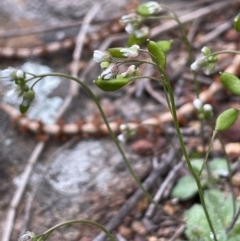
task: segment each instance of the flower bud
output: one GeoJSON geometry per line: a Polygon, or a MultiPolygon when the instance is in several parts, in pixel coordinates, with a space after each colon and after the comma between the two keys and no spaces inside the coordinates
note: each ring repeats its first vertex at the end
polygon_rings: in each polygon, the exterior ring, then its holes
{"type": "Polygon", "coordinates": [[[125,57],[134,58],[138,56],[138,52],[140,48],[138,45],[133,45],[129,48],[122,48],[120,51],[125,57]]]}
{"type": "Polygon", "coordinates": [[[130,13],[130,14],[122,16],[121,18],[121,22],[126,25],[126,24],[135,23],[133,22],[138,22],[139,20],[139,18],[137,14],[135,13],[130,13]]]}
{"type": "Polygon", "coordinates": [[[107,79],[112,79],[116,74],[118,70],[118,68],[116,64],[110,64],[108,68],[103,71],[101,75],[101,78],[106,80],[107,79]]]}
{"type": "Polygon", "coordinates": [[[24,78],[24,72],[22,70],[18,69],[16,72],[16,77],[20,78],[24,78]]]}
{"type": "Polygon", "coordinates": [[[207,56],[211,54],[211,50],[206,46],[204,46],[201,50],[202,54],[205,56],[207,56]]]}
{"type": "Polygon", "coordinates": [[[104,51],[95,50],[94,53],[93,57],[94,61],[98,63],[107,62],[111,62],[111,56],[108,52],[104,51]]]}
{"type": "Polygon", "coordinates": [[[200,99],[196,98],[193,102],[193,107],[194,105],[195,109],[200,110],[202,107],[202,101],[200,99]]]}

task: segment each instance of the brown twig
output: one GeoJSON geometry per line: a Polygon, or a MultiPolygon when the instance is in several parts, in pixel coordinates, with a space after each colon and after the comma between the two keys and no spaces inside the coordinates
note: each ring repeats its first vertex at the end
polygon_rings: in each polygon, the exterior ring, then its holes
{"type": "MultiPolygon", "coordinates": [[[[118,212],[113,218],[111,218],[107,225],[104,227],[110,232],[119,225],[122,219],[134,208],[136,204],[143,196],[144,195],[141,189],[139,188],[124,204],[118,212]]],[[[153,169],[149,176],[147,178],[143,183],[143,185],[147,191],[154,183],[155,183],[157,178],[161,175],[164,175],[168,170],[169,166],[172,163],[175,156],[175,150],[171,149],[166,160],[167,161],[162,161],[158,166],[157,168],[153,169]]],[[[106,235],[105,233],[101,232],[98,236],[93,239],[93,241],[102,241],[105,239],[106,235]]]]}
{"type": "MultiPolygon", "coordinates": [[[[90,23],[96,14],[99,9],[100,5],[99,4],[95,4],[90,10],[86,16],[83,21],[82,26],[79,32],[76,40],[76,44],[75,49],[73,53],[73,62],[71,70],[71,75],[75,77],[79,76],[78,75],[79,67],[79,61],[81,57],[84,40],[85,37],[90,23]]],[[[70,84],[68,93],[64,100],[64,101],[56,117],[57,121],[60,118],[69,106],[73,98],[77,95],[79,85],[75,82],[70,80],[70,84]]]]}
{"type": "MultiPolygon", "coordinates": [[[[165,190],[169,183],[173,181],[173,180],[176,176],[176,174],[182,166],[184,163],[183,159],[181,162],[180,162],[176,165],[174,167],[169,173],[162,184],[161,185],[158,190],[154,197],[154,200],[155,202],[159,202],[165,190]]],[[[155,209],[155,205],[152,203],[151,203],[145,214],[145,217],[150,218],[152,216],[155,209]]]]}
{"type": "Polygon", "coordinates": [[[7,216],[4,231],[3,229],[3,234],[2,241],[9,241],[11,235],[17,208],[20,202],[25,190],[27,184],[35,164],[38,158],[45,146],[45,142],[38,142],[27,162],[27,164],[22,175],[22,182],[18,189],[16,191],[10,204],[10,205],[7,216]]]}

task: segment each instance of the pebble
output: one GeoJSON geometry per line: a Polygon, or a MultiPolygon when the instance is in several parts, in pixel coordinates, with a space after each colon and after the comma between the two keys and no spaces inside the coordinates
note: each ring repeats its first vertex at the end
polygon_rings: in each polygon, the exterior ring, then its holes
{"type": "Polygon", "coordinates": [[[118,231],[121,235],[127,239],[130,239],[132,237],[132,233],[134,233],[131,231],[133,230],[128,227],[121,225],[118,230],[118,231]]]}
{"type": "Polygon", "coordinates": [[[237,173],[233,175],[232,180],[232,184],[235,186],[240,187],[240,172],[237,172],[237,173]]]}
{"type": "Polygon", "coordinates": [[[142,235],[143,235],[143,236],[147,234],[147,230],[145,226],[144,226],[142,222],[138,221],[133,221],[132,225],[131,226],[132,230],[136,232],[137,234],[142,235]]]}

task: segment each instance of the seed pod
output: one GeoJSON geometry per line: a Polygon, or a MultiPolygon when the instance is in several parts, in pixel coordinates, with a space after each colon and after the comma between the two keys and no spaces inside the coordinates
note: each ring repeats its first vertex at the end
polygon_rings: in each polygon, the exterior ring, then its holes
{"type": "Polygon", "coordinates": [[[171,48],[173,41],[171,40],[160,40],[162,41],[158,41],[157,43],[163,51],[165,53],[169,52],[171,48]]]}
{"type": "Polygon", "coordinates": [[[240,32],[240,14],[236,16],[234,20],[234,27],[237,32],[240,32]]]}
{"type": "Polygon", "coordinates": [[[220,79],[225,88],[233,94],[236,95],[240,95],[240,82],[239,78],[238,78],[234,75],[230,73],[225,72],[221,73],[220,78],[220,79]]]}
{"type": "Polygon", "coordinates": [[[216,119],[216,123],[215,130],[217,131],[221,131],[229,129],[236,121],[238,119],[239,111],[239,110],[235,108],[231,108],[227,110],[226,110],[218,116],[217,121],[216,119]]]}
{"type": "Polygon", "coordinates": [[[156,58],[152,58],[153,62],[154,62],[163,69],[165,69],[166,65],[166,57],[161,47],[156,42],[149,40],[148,41],[147,46],[149,53],[150,53],[156,58]]]}
{"type": "Polygon", "coordinates": [[[128,57],[124,56],[122,52],[120,50],[123,48],[117,47],[115,48],[110,48],[106,50],[106,51],[110,53],[113,58],[124,58],[124,59],[128,57]]]}
{"type": "Polygon", "coordinates": [[[129,83],[130,83],[131,79],[129,78],[123,77],[120,75],[118,75],[116,79],[107,80],[99,79],[93,81],[99,88],[105,91],[115,91],[123,87],[129,83]]]}

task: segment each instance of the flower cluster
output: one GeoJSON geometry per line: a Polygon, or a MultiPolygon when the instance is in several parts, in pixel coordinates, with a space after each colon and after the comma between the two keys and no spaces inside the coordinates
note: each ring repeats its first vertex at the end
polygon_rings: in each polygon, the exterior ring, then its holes
{"type": "Polygon", "coordinates": [[[202,99],[197,98],[193,101],[193,105],[196,110],[197,110],[199,118],[202,119],[207,119],[213,116],[213,109],[211,105],[209,104],[203,104],[201,100],[202,99]]]}
{"type": "Polygon", "coordinates": [[[158,13],[162,10],[162,8],[160,4],[154,1],[150,1],[142,4],[137,8],[136,13],[132,13],[127,15],[122,16],[121,21],[125,26],[125,29],[128,34],[134,35],[137,39],[141,39],[146,38],[149,36],[150,31],[148,27],[143,25],[144,20],[152,15],[154,15],[158,13]]]}
{"type": "Polygon", "coordinates": [[[17,94],[18,98],[22,97],[22,102],[20,106],[20,110],[22,113],[26,112],[30,105],[33,100],[34,100],[35,96],[35,92],[27,85],[26,74],[20,69],[18,69],[11,67],[8,68],[3,70],[0,70],[0,80],[6,82],[8,81],[15,82],[16,86],[14,92],[17,94]]]}
{"type": "MultiPolygon", "coordinates": [[[[93,56],[93,58],[95,62],[100,63],[100,65],[103,70],[102,74],[97,78],[99,79],[106,80],[115,79],[119,73],[119,67],[122,63],[117,60],[117,59],[126,58],[134,58],[138,56],[140,48],[138,45],[134,45],[128,48],[119,48],[111,49],[111,54],[107,51],[103,51],[95,50],[93,56]]],[[[120,76],[125,77],[131,77],[138,76],[140,73],[139,69],[134,65],[132,65],[128,67],[128,68],[125,72],[121,73],[120,72],[120,76]]]]}
{"type": "Polygon", "coordinates": [[[212,55],[211,50],[207,47],[206,46],[202,48],[201,53],[202,51],[202,56],[198,57],[196,61],[191,64],[191,70],[193,71],[197,71],[201,69],[203,70],[206,75],[208,75],[214,72],[215,68],[215,63],[216,63],[218,59],[216,55],[212,55]]]}

